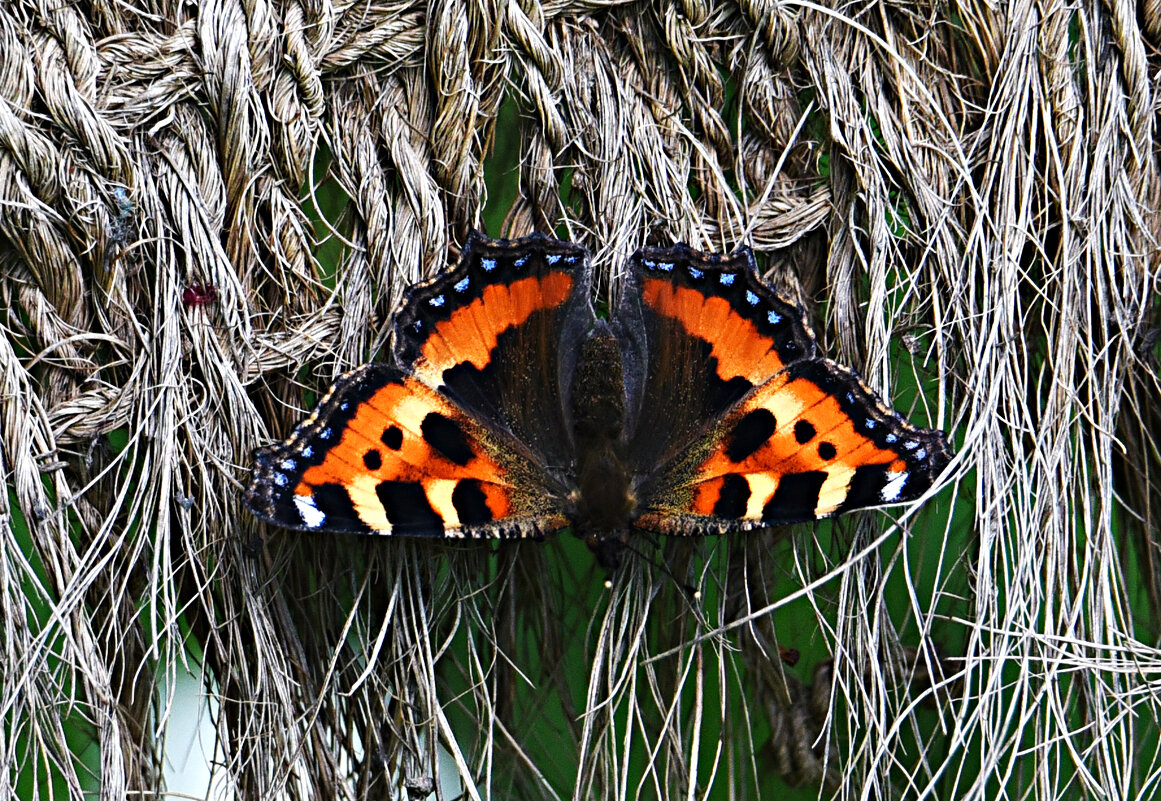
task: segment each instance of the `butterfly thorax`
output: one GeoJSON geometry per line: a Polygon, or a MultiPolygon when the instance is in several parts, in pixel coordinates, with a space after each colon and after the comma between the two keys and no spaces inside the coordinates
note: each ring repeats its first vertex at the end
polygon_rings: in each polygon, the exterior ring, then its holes
{"type": "Polygon", "coordinates": [[[626,465],[624,436],[625,392],[620,345],[606,324],[600,321],[581,347],[571,388],[570,408],[576,453],[576,488],[572,495],[574,505],[574,532],[595,547],[606,540],[617,538],[627,531],[636,513],[636,499],[632,490],[632,476],[626,465]]]}

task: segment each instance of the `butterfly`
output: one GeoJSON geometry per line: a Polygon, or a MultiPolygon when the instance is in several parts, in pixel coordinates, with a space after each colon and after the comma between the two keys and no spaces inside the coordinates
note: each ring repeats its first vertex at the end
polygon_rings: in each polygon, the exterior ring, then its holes
{"type": "Polygon", "coordinates": [[[915,427],[891,410],[850,370],[824,357],[800,307],[766,286],[747,247],[726,256],[698,252],[684,245],[642,248],[631,257],[607,318],[594,311],[594,271],[585,248],[537,234],[514,240],[494,240],[474,231],[457,266],[411,288],[393,319],[389,360],[364,365],[339,377],[314,410],[284,441],[258,450],[243,501],[258,518],[285,528],[314,531],[457,538],[541,537],[568,528],[587,542],[601,564],[612,568],[631,531],[641,529],[672,535],[720,534],[820,519],[852,510],[915,500],[931,487],[952,457],[943,431],[915,427]]]}

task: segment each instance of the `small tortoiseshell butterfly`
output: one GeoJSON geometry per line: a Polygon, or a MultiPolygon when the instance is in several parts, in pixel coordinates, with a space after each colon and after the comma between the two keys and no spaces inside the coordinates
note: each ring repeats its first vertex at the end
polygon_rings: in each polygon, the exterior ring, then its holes
{"type": "Polygon", "coordinates": [[[472,233],[459,266],[411,289],[394,321],[391,360],[366,365],[343,375],[285,442],[259,449],[244,502],[261,519],[292,529],[416,536],[491,538],[543,536],[571,526],[607,567],[613,566],[628,532],[636,528],[677,535],[725,533],[813,520],[855,509],[909,501],[927,491],[952,457],[942,431],[914,427],[883,405],[853,372],[821,356],[801,309],[765,286],[746,247],[725,258],[684,247],[640,249],[632,258],[609,320],[596,316],[591,296],[593,274],[586,249],[537,234],[507,242],[472,233]]]}

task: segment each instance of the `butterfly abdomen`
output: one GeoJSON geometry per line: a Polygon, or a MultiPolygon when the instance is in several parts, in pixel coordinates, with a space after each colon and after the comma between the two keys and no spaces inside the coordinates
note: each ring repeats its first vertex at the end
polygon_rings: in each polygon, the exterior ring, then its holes
{"type": "Polygon", "coordinates": [[[577,488],[574,494],[576,534],[597,542],[627,531],[637,505],[632,492],[632,476],[626,463],[624,438],[625,394],[621,349],[618,341],[604,321],[599,321],[581,346],[571,387],[570,412],[577,457],[576,470],[577,488]]]}

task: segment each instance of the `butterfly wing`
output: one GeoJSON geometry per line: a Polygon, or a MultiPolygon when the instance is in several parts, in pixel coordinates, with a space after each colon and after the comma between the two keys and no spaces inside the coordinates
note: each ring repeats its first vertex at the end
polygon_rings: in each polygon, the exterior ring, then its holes
{"type": "Polygon", "coordinates": [[[668,533],[693,534],[788,524],[830,517],[851,510],[905,502],[918,498],[931,487],[952,457],[943,432],[915,427],[888,408],[850,371],[824,358],[797,360],[743,398],[727,416],[678,459],[666,467],[642,493],[647,508],[638,524],[668,533]]]}
{"type": "Polygon", "coordinates": [[[526,458],[503,447],[491,434],[442,395],[393,366],[372,363],[340,376],[314,412],[283,442],[260,450],[243,500],[258,517],[282,527],[305,530],[419,536],[505,537],[554,532],[565,525],[548,495],[523,489],[537,469],[526,458]]]}
{"type": "Polygon", "coordinates": [[[536,235],[512,242],[493,240],[473,232],[457,267],[411,289],[393,323],[393,365],[369,364],[340,377],[310,417],[299,425],[287,441],[259,451],[244,501],[259,517],[287,528],[428,536],[502,537],[547,534],[565,526],[572,472],[571,443],[560,397],[574,361],[569,339],[591,321],[586,252],[577,246],[536,235]]]}
{"type": "Polygon", "coordinates": [[[888,408],[850,371],[818,355],[818,346],[800,307],[773,292],[760,278],[749,249],[724,258],[678,248],[641,250],[630,262],[630,284],[619,310],[619,336],[625,343],[631,421],[629,447],[638,479],[639,525],[673,534],[709,533],[813,520],[853,509],[912,500],[927,490],[951,458],[943,433],[914,427],[888,408]]]}
{"type": "Polygon", "coordinates": [[[729,256],[700,253],[682,244],[671,248],[644,248],[632,256],[615,322],[618,339],[622,342],[626,376],[628,449],[638,475],[648,475],[675,460],[695,442],[705,437],[707,421],[719,420],[754,387],[768,380],[791,362],[816,355],[817,346],[800,307],[777,295],[759,279],[751,252],[743,248],[729,256]]]}
{"type": "Polygon", "coordinates": [[[394,351],[397,363],[518,448],[523,447],[563,485],[570,484],[574,457],[570,426],[562,399],[566,397],[576,364],[577,347],[595,321],[589,296],[590,272],[587,251],[580,246],[536,234],[516,240],[493,240],[473,231],[457,270],[411,290],[394,324],[394,351]]]}

